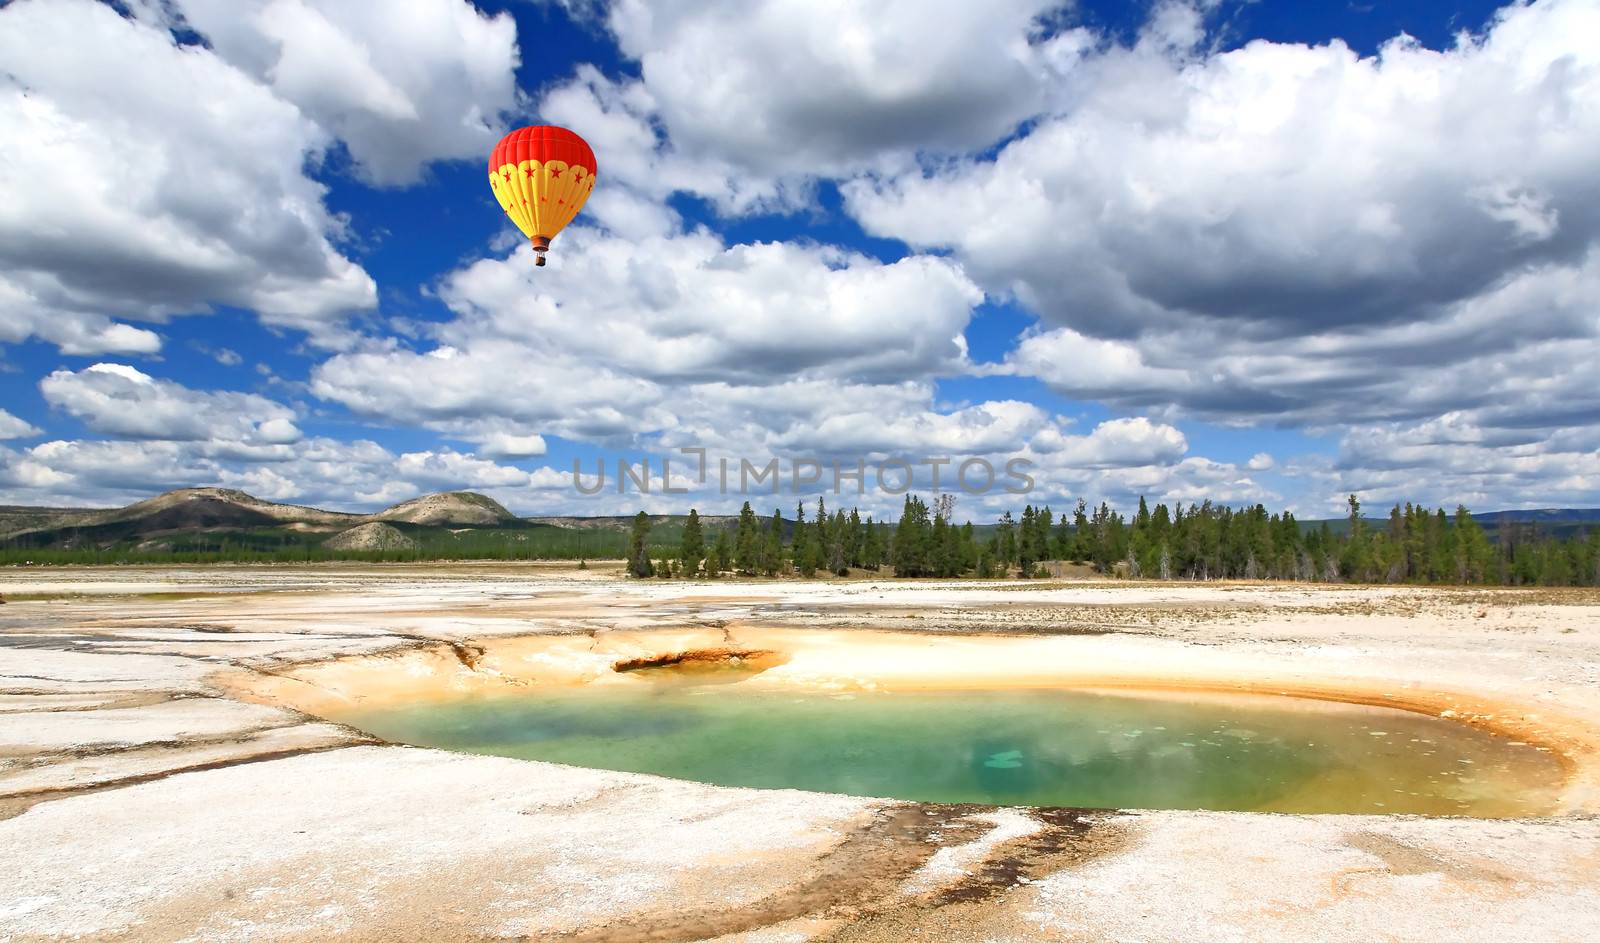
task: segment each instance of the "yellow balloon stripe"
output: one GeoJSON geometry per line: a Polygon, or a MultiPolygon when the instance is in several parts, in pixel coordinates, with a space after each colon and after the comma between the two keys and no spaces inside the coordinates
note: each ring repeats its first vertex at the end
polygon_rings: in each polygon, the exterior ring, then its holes
{"type": "Polygon", "coordinates": [[[489,173],[489,179],[492,190],[503,210],[526,236],[530,233],[522,213],[520,204],[514,201],[511,192],[511,188],[508,178],[508,168],[489,173]]]}
{"type": "Polygon", "coordinates": [[[541,164],[537,161],[526,161],[516,165],[508,163],[489,175],[491,188],[504,211],[526,236],[551,238],[558,233],[576,217],[593,189],[595,178],[586,168],[553,160],[541,164]]]}

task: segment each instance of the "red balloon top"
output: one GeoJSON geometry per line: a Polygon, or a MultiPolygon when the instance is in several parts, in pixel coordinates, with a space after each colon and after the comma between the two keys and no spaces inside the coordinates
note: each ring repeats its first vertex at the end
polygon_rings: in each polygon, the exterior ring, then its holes
{"type": "Polygon", "coordinates": [[[518,165],[525,161],[533,160],[541,162],[556,160],[571,166],[582,166],[591,176],[596,174],[597,166],[593,151],[583,139],[572,131],[557,126],[529,126],[512,131],[503,138],[491,153],[488,170],[493,173],[508,164],[518,165]]]}

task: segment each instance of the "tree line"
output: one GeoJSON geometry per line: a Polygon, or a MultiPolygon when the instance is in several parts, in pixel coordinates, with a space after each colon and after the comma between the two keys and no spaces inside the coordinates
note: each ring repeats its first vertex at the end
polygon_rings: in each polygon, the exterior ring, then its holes
{"type": "Polygon", "coordinates": [[[1093,509],[1081,499],[1071,513],[1056,516],[1050,507],[1025,507],[1019,519],[1006,511],[983,538],[971,522],[953,523],[954,497],[945,493],[931,505],[916,496],[907,496],[898,522],[878,522],[856,511],[829,510],[821,497],[810,515],[802,502],[791,525],[776,510],[763,522],[746,501],[735,523],[708,532],[692,509],[675,552],[652,558],[651,521],[642,511],[634,520],[627,559],[629,572],[635,577],[810,576],[890,569],[896,577],[1043,577],[1053,574],[1052,564],[1077,563],[1105,576],[1169,580],[1255,579],[1334,582],[1570,586],[1600,586],[1600,526],[1559,539],[1530,524],[1507,525],[1493,541],[1464,505],[1452,513],[1409,503],[1393,507],[1386,524],[1366,519],[1356,496],[1349,497],[1347,522],[1337,531],[1326,522],[1305,527],[1288,511],[1270,514],[1262,504],[1237,509],[1209,502],[1150,506],[1143,497],[1131,518],[1102,503],[1093,509]]]}

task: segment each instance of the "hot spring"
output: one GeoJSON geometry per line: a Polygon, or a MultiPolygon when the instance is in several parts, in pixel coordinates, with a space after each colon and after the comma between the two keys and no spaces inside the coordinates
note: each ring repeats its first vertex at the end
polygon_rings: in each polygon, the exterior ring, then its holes
{"type": "Polygon", "coordinates": [[[613,770],[655,774],[726,786],[796,789],[933,802],[1005,805],[1503,817],[1551,814],[1563,785],[1563,767],[1548,749],[1458,723],[1400,710],[1279,696],[1041,689],[801,692],[742,684],[700,684],[630,678],[626,684],[548,686],[331,712],[334,718],[393,742],[613,770]]]}

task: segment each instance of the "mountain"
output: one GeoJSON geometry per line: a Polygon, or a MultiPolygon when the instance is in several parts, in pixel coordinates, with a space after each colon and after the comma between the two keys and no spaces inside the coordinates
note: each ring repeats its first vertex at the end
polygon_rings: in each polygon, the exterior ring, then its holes
{"type": "Polygon", "coordinates": [[[122,544],[139,544],[161,535],[206,533],[270,528],[315,529],[339,529],[364,520],[364,516],[265,501],[238,490],[218,488],[182,488],[117,509],[45,511],[31,515],[15,513],[5,519],[21,525],[0,531],[7,543],[38,547],[107,547],[122,544]]]}
{"type": "Polygon", "coordinates": [[[348,529],[323,542],[322,546],[331,550],[387,551],[396,550],[411,550],[417,547],[417,543],[393,526],[373,520],[348,529]]]}
{"type": "Polygon", "coordinates": [[[235,489],[202,487],[178,489],[119,509],[102,512],[83,522],[92,525],[122,523],[137,523],[142,531],[153,531],[202,527],[255,526],[264,524],[291,523],[322,525],[347,525],[364,519],[363,515],[267,501],[235,489]]]}
{"type": "Polygon", "coordinates": [[[518,518],[503,506],[487,496],[473,492],[442,492],[423,496],[403,502],[371,516],[372,521],[396,521],[429,526],[492,526],[520,522],[518,518]]]}

